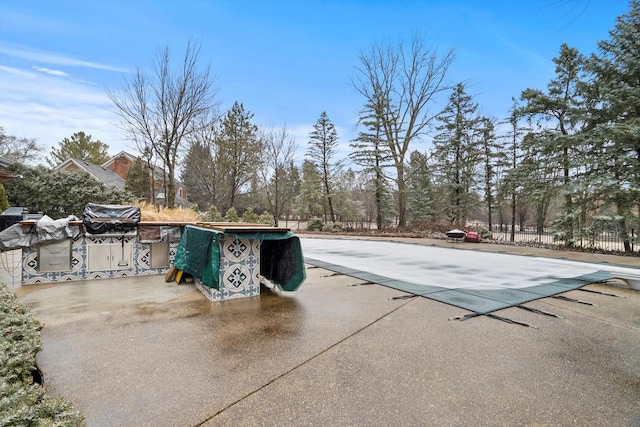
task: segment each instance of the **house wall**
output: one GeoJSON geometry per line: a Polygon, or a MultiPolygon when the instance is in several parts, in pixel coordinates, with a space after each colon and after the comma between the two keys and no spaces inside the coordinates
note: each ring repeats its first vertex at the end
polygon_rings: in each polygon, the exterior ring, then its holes
{"type": "MultiPolygon", "coordinates": [[[[126,180],[127,175],[134,162],[127,156],[123,154],[114,157],[106,164],[106,168],[113,170],[115,173],[123,179],[126,180]]],[[[186,188],[180,185],[175,185],[175,194],[186,199],[188,198],[186,188]]],[[[159,190],[163,188],[163,184],[162,179],[155,178],[154,183],[154,189],[159,190]]]]}
{"type": "Polygon", "coordinates": [[[70,163],[63,169],[62,169],[63,171],[74,172],[82,170],[74,163],[70,163]]]}
{"type": "Polygon", "coordinates": [[[106,167],[109,169],[113,170],[115,174],[126,180],[127,175],[129,170],[134,163],[128,157],[124,155],[120,155],[111,159],[110,163],[106,167]]]}

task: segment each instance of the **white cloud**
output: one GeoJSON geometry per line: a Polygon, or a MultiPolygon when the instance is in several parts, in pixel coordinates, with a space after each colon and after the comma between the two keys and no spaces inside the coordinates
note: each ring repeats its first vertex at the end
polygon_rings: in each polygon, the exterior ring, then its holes
{"type": "Polygon", "coordinates": [[[37,50],[22,46],[5,45],[0,45],[0,54],[31,61],[36,62],[54,65],[74,67],[80,67],[117,72],[130,72],[126,68],[76,59],[62,54],[37,50]]]}
{"type": "Polygon", "coordinates": [[[16,75],[20,75],[27,78],[34,77],[36,76],[36,74],[29,71],[27,71],[16,68],[3,65],[0,65],[0,73],[8,73],[16,75]]]}
{"type": "Polygon", "coordinates": [[[79,131],[83,131],[109,145],[109,151],[112,155],[122,150],[131,151],[130,144],[116,125],[118,119],[113,111],[111,102],[103,89],[82,81],[72,80],[55,72],[47,72],[40,69],[36,72],[0,65],[0,124],[7,134],[19,137],[36,138],[45,149],[41,157],[42,162],[52,147],[57,147],[60,141],[79,131]]]}
{"type": "Polygon", "coordinates": [[[47,68],[34,66],[33,69],[34,69],[40,72],[45,73],[56,76],[69,76],[66,72],[58,70],[55,70],[47,68]]]}

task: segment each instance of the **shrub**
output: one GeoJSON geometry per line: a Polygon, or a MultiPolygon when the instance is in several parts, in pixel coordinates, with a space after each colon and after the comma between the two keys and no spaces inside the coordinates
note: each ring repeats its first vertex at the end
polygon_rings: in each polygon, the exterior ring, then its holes
{"type": "Polygon", "coordinates": [[[244,212],[242,216],[242,221],[248,223],[257,223],[259,219],[258,215],[257,215],[251,207],[248,207],[244,212]]]}
{"type": "Polygon", "coordinates": [[[84,426],[84,417],[74,410],[70,403],[48,396],[45,390],[40,384],[34,383],[34,373],[36,369],[36,355],[41,348],[40,331],[42,326],[23,305],[18,302],[14,294],[10,292],[5,284],[0,283],[0,329],[2,333],[0,344],[0,426],[41,426],[84,426]]]}
{"type": "Polygon", "coordinates": [[[273,226],[275,222],[273,217],[269,212],[265,211],[258,217],[258,223],[273,226]]]}
{"type": "Polygon", "coordinates": [[[224,218],[225,221],[233,223],[236,222],[240,222],[240,218],[235,208],[232,205],[227,211],[224,218]]]}
{"type": "Polygon", "coordinates": [[[323,227],[322,231],[331,232],[338,232],[342,231],[343,228],[341,223],[328,223],[323,227]]]}
{"type": "Polygon", "coordinates": [[[484,227],[480,227],[479,229],[479,233],[483,241],[484,240],[488,240],[492,239],[492,233],[488,228],[484,227]]]}
{"type": "Polygon", "coordinates": [[[223,221],[223,216],[215,206],[211,206],[211,207],[203,216],[203,221],[208,222],[219,222],[223,221]]]}
{"type": "Polygon", "coordinates": [[[307,226],[307,231],[322,231],[324,227],[324,222],[319,218],[314,218],[310,220],[309,219],[307,226]]]}

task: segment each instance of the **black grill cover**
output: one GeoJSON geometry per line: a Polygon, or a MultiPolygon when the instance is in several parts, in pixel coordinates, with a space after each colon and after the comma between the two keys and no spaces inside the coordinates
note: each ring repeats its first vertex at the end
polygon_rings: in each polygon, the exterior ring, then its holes
{"type": "Polygon", "coordinates": [[[102,205],[90,203],[85,206],[83,221],[86,231],[92,234],[101,234],[109,232],[125,232],[134,229],[141,218],[140,208],[136,206],[112,205],[102,205]]]}

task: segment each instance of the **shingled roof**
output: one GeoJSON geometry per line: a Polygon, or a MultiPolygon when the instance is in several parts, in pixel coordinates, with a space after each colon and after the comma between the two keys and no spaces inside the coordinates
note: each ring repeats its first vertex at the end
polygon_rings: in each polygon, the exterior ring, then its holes
{"type": "Polygon", "coordinates": [[[70,158],[52,168],[52,170],[62,170],[75,169],[82,170],[88,173],[104,184],[110,186],[121,188],[125,188],[125,180],[118,176],[113,170],[78,159],[70,158]]]}

